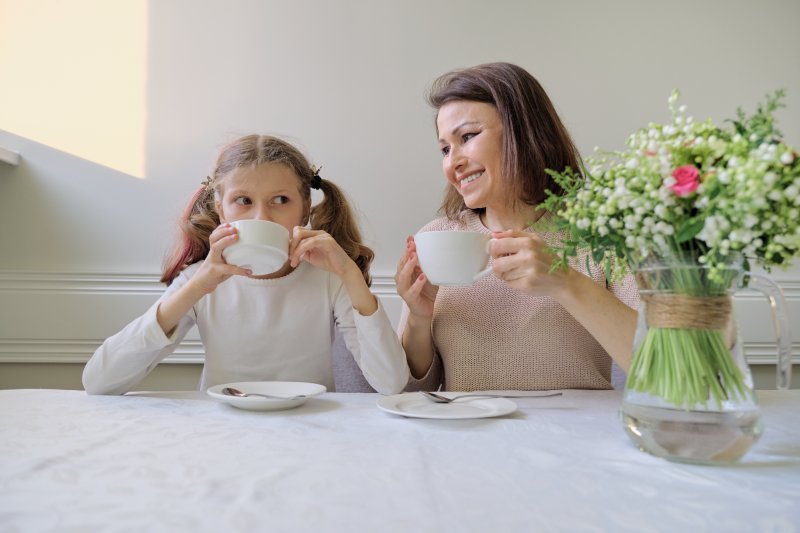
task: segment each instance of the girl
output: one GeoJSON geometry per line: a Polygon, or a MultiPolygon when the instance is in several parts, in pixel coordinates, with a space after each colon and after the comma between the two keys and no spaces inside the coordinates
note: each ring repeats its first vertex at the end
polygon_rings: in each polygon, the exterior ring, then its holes
{"type": "Polygon", "coordinates": [[[536,390],[572,388],[611,389],[612,359],[621,369],[628,369],[637,316],[638,295],[632,275],[620,284],[608,286],[599,266],[585,273],[585,261],[577,259],[569,270],[551,271],[552,258],[546,248],[560,237],[547,227],[553,215],[538,206],[546,197],[545,190],[560,191],[544,169],[579,168],[579,154],[543,88],[527,71],[510,63],[491,63],[446,74],[435,81],[428,100],[436,111],[436,128],[448,187],[441,209],[445,216],[429,223],[420,231],[465,230],[491,234],[492,275],[468,287],[438,287],[431,284],[420,269],[413,238],[409,238],[396,275],[397,290],[405,303],[399,330],[413,376],[421,381],[409,384],[413,388],[457,390],[536,390]]]}
{"type": "Polygon", "coordinates": [[[331,182],[319,177],[299,150],[276,137],[249,135],[235,141],[222,150],[213,173],[195,194],[182,218],[182,237],[165,267],[161,280],[169,286],[159,300],[144,314],[101,345],[83,370],[83,384],[88,394],[121,394],[130,390],[177,346],[192,326],[197,325],[205,350],[205,362],[200,385],[201,390],[216,384],[239,381],[281,380],[315,382],[334,390],[331,351],[335,325],[339,327],[354,358],[372,387],[383,394],[397,393],[404,387],[409,377],[405,356],[384,310],[369,289],[368,268],[374,253],[360,242],[361,236],[342,191],[331,182]],[[229,223],[244,219],[264,219],[283,225],[291,234],[288,261],[275,273],[253,277],[250,271],[224,262],[223,250],[237,241],[238,233],[229,223]],[[322,190],[325,200],[312,208],[310,188],[322,190]]]}

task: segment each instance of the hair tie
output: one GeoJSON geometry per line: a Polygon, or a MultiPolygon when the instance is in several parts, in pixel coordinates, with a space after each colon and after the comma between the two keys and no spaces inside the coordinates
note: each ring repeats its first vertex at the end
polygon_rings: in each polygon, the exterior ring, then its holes
{"type": "Polygon", "coordinates": [[[317,190],[321,189],[322,179],[319,175],[319,173],[322,167],[312,166],[312,174],[313,172],[312,181],[310,187],[317,190]]]}

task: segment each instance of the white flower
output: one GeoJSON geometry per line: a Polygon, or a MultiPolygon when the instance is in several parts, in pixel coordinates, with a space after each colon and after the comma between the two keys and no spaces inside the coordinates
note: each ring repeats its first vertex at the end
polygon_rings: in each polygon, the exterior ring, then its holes
{"type": "Polygon", "coordinates": [[[752,228],[758,223],[759,219],[755,215],[751,214],[747,214],[745,217],[743,222],[745,227],[749,229],[752,228]]]}
{"type": "Polygon", "coordinates": [[[781,163],[785,165],[789,165],[794,161],[794,157],[792,153],[787,151],[782,154],[780,158],[781,163]]]}

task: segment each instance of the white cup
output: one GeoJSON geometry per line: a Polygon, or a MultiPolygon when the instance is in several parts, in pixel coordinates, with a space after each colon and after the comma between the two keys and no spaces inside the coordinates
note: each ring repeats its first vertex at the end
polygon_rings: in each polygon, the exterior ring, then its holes
{"type": "Polygon", "coordinates": [[[457,286],[470,285],[490,272],[492,268],[486,268],[489,260],[490,235],[477,232],[463,231],[432,231],[415,234],[414,239],[421,269],[432,284],[443,286],[457,286]]]}
{"type": "Polygon", "coordinates": [[[280,269],[288,259],[289,232],[282,225],[264,220],[249,219],[235,221],[230,224],[238,230],[239,238],[237,242],[227,247],[223,252],[223,257],[227,263],[250,269],[253,275],[263,275],[272,273],[280,269]]]}

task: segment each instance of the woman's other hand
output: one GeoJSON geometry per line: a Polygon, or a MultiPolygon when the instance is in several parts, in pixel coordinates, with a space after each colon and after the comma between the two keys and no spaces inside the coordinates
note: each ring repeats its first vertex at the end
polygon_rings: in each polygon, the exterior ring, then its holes
{"type": "Polygon", "coordinates": [[[490,248],[493,259],[493,273],[510,286],[532,295],[541,296],[551,296],[568,285],[573,271],[571,269],[550,271],[554,259],[547,249],[547,243],[539,236],[528,232],[508,230],[501,232],[492,232],[493,241],[490,248]]]}

